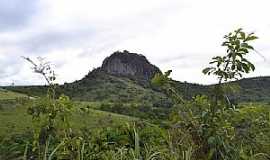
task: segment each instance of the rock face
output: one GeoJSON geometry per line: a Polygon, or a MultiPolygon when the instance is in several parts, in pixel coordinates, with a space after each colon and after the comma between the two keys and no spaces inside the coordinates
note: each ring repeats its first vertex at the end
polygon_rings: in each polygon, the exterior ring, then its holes
{"type": "Polygon", "coordinates": [[[101,70],[106,72],[107,73],[115,75],[132,77],[138,79],[146,80],[150,80],[156,73],[160,73],[161,72],[158,67],[157,67],[153,65],[147,60],[145,56],[134,53],[131,53],[125,50],[126,51],[120,52],[118,51],[114,53],[110,56],[106,58],[103,62],[101,69],[101,70]]]}

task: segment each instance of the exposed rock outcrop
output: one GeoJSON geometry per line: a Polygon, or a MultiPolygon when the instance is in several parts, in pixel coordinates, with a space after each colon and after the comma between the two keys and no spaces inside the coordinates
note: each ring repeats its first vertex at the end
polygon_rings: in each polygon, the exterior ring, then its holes
{"type": "Polygon", "coordinates": [[[139,54],[133,53],[131,53],[125,50],[126,51],[120,52],[118,51],[114,53],[110,56],[105,59],[101,67],[101,70],[106,72],[107,73],[115,75],[123,76],[127,76],[138,79],[145,80],[150,80],[156,73],[160,73],[161,72],[159,68],[153,65],[147,60],[145,56],[139,54]]]}

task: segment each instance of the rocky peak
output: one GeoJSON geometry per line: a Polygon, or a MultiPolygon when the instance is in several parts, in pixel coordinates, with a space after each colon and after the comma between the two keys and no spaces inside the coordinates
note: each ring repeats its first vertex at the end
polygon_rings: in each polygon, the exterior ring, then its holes
{"type": "Polygon", "coordinates": [[[161,72],[158,67],[157,67],[153,65],[147,60],[145,56],[135,53],[131,53],[125,50],[122,52],[118,51],[113,53],[112,55],[108,57],[104,60],[102,65],[101,70],[106,72],[110,74],[124,76],[130,76],[137,79],[147,80],[151,79],[154,75],[154,74],[159,73],[161,72]]]}

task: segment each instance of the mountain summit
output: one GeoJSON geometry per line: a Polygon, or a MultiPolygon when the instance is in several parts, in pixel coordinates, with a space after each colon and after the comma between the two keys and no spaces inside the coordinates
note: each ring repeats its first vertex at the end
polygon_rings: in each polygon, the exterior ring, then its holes
{"type": "Polygon", "coordinates": [[[113,54],[105,59],[100,69],[105,72],[114,75],[121,76],[125,76],[133,78],[140,80],[150,80],[156,73],[160,73],[161,72],[159,68],[153,65],[147,60],[145,56],[135,53],[131,53],[125,50],[122,52],[118,51],[113,53],[113,54]]]}

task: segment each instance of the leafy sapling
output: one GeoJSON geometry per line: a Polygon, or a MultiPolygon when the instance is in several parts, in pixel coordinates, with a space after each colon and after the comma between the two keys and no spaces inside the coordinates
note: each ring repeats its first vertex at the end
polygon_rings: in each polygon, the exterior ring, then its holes
{"type": "Polygon", "coordinates": [[[255,49],[249,44],[250,42],[255,40],[259,38],[253,34],[255,33],[246,33],[240,28],[224,36],[225,41],[222,44],[222,46],[226,47],[226,55],[224,56],[219,56],[213,57],[211,62],[209,64],[213,65],[202,70],[202,72],[207,75],[212,75],[217,76],[218,80],[218,85],[216,85],[215,92],[215,104],[217,104],[217,101],[225,98],[229,105],[231,105],[230,101],[228,97],[224,92],[225,91],[222,87],[222,83],[228,81],[233,80],[237,80],[240,78],[242,78],[243,74],[248,73],[255,70],[255,65],[246,58],[249,53],[255,49]]]}
{"type": "Polygon", "coordinates": [[[255,33],[248,33],[250,34],[245,33],[241,28],[224,36],[225,40],[222,44],[222,46],[226,47],[226,53],[228,53],[224,56],[219,56],[213,57],[211,62],[210,63],[210,64],[215,66],[208,67],[203,70],[203,73],[209,75],[213,74],[213,75],[217,76],[219,80],[219,84],[225,81],[242,78],[243,74],[244,73],[248,73],[255,70],[255,67],[246,57],[250,52],[254,50],[253,46],[252,46],[248,43],[255,40],[259,38],[253,34],[255,33]]]}

